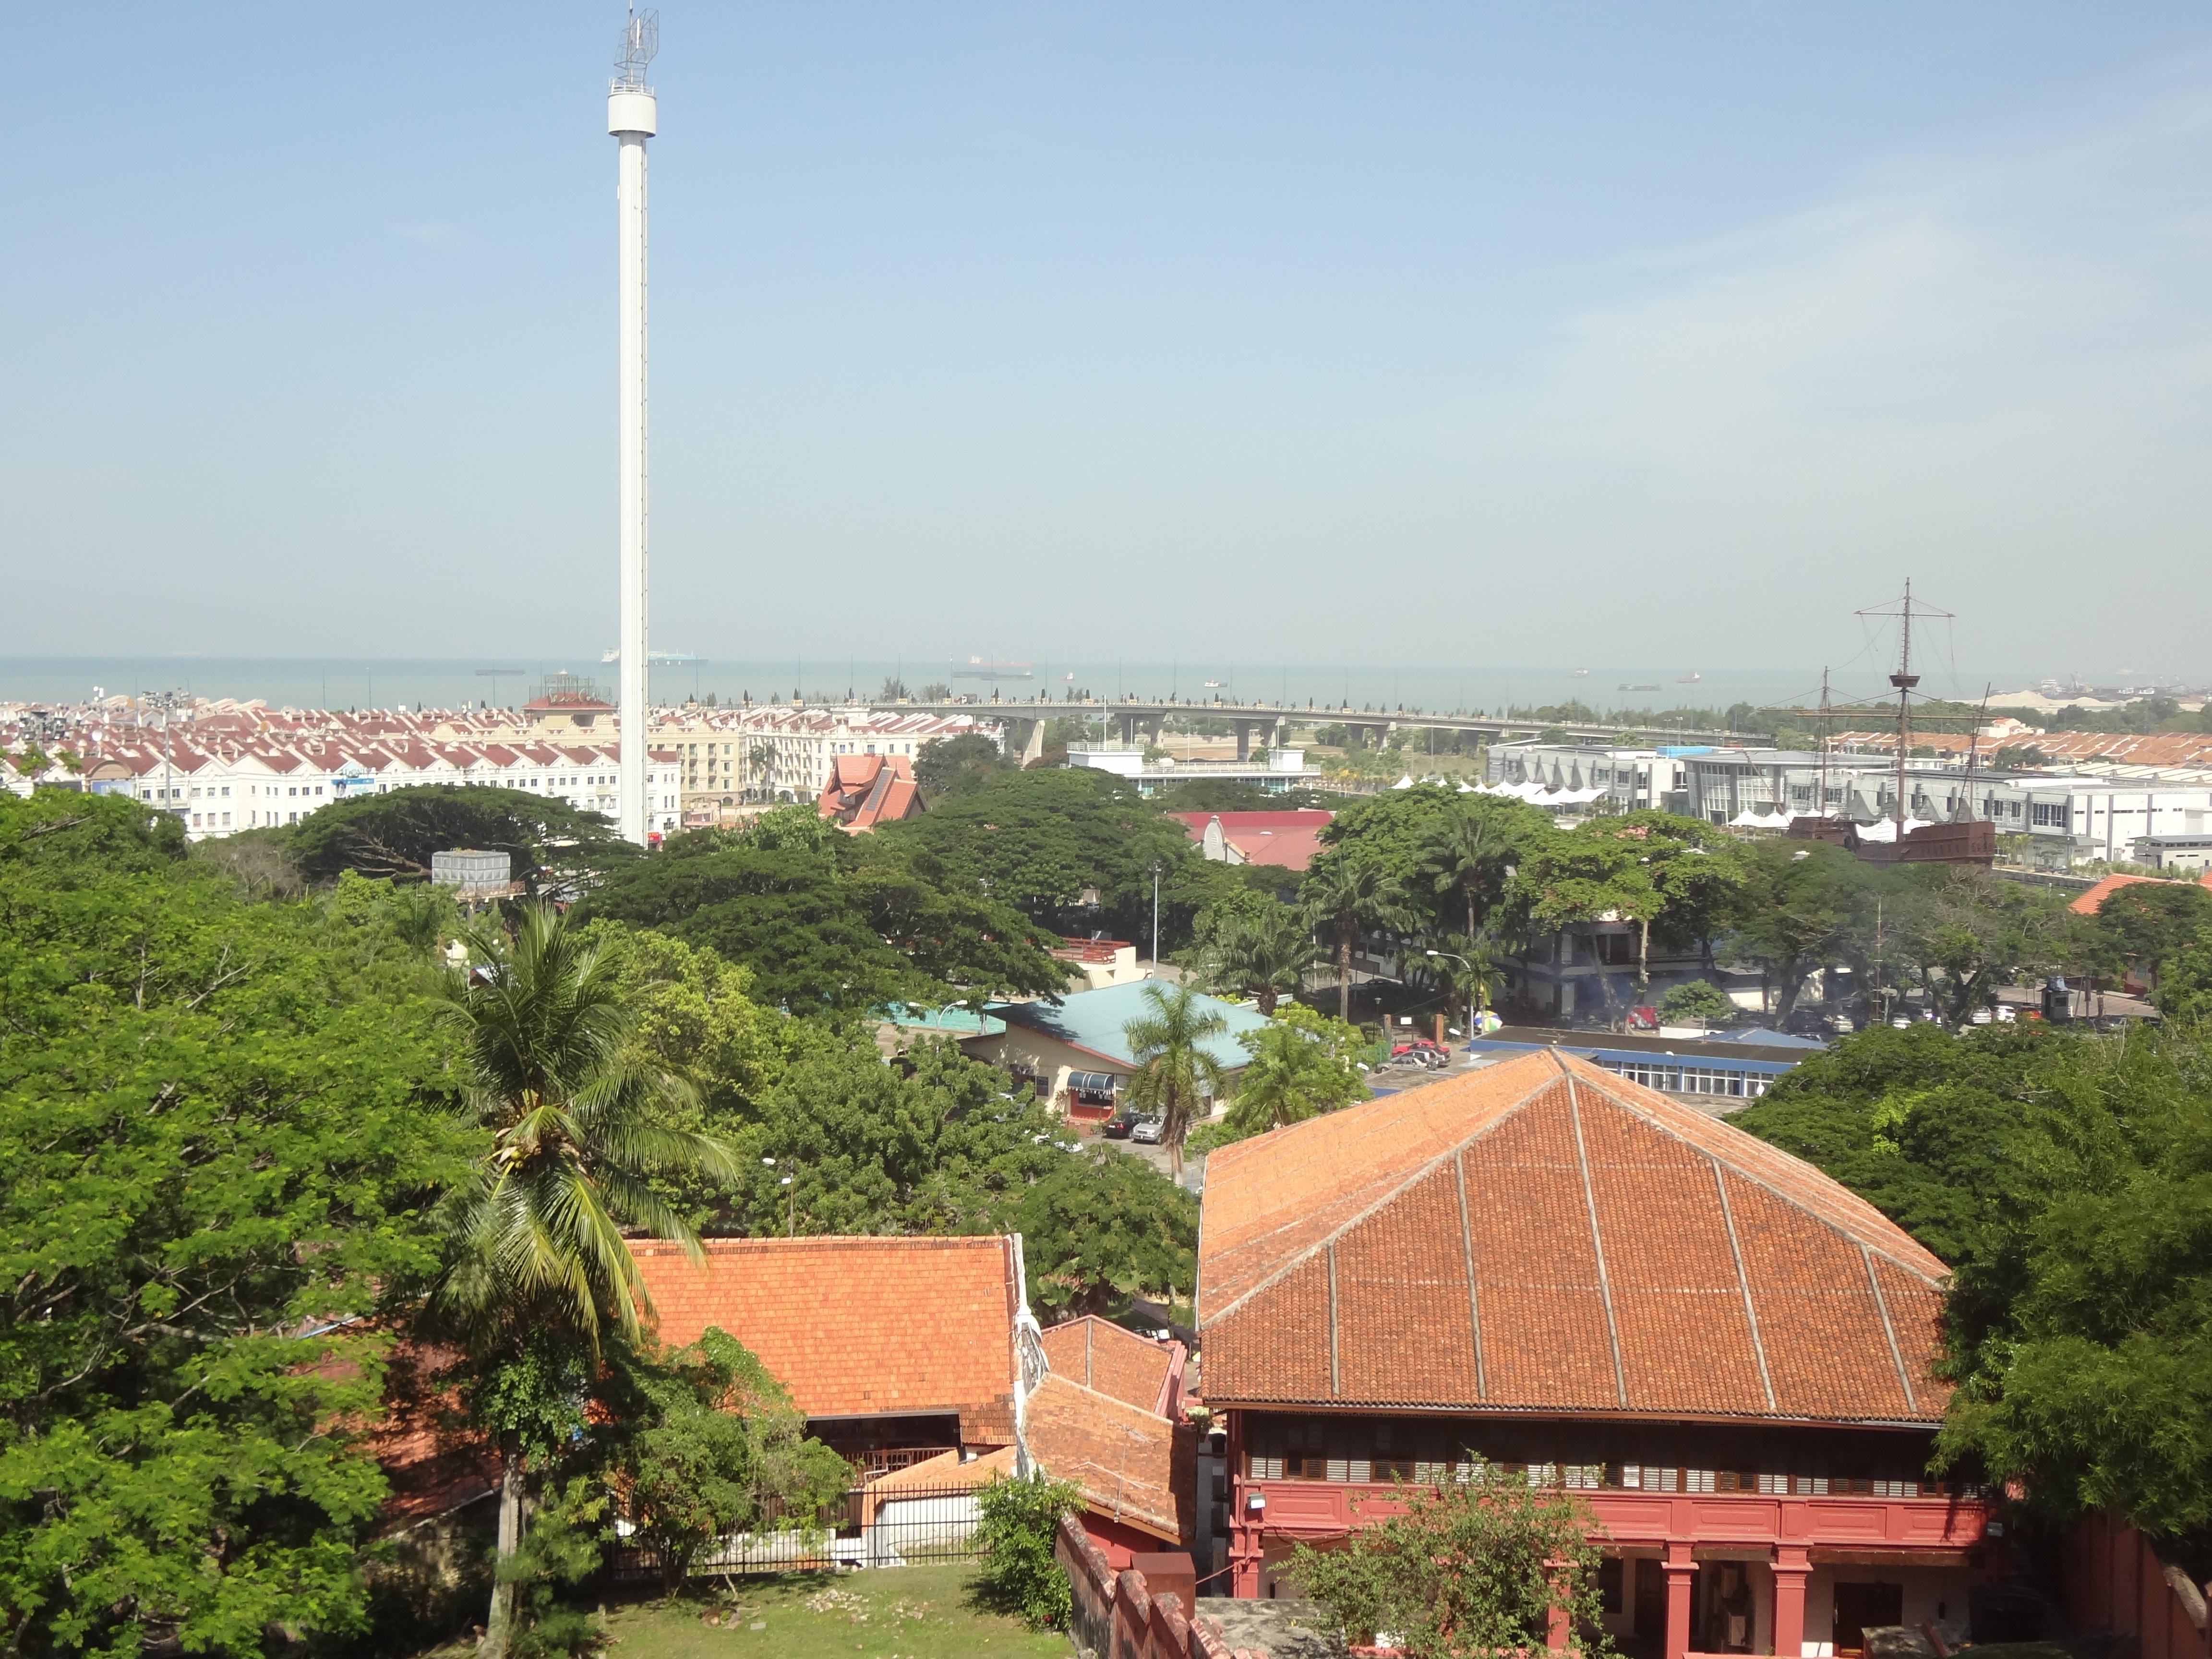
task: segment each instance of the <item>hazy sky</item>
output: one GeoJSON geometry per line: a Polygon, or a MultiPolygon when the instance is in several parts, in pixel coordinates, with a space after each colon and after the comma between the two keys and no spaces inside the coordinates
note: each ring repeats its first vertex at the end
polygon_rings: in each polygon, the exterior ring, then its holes
{"type": "MultiPolygon", "coordinates": [[[[652,175],[653,642],[723,659],[787,654],[1199,657],[1235,635],[1270,661],[1820,663],[1859,645],[1850,611],[1915,586],[1957,613],[1960,661],[1999,669],[2212,672],[2202,592],[2212,512],[2212,16],[2198,3],[1303,5],[1104,3],[664,6],[652,175]]],[[[618,6],[72,7],[18,27],[0,428],[0,651],[299,655],[594,651],[614,639],[614,149],[603,115],[618,6]]]]}

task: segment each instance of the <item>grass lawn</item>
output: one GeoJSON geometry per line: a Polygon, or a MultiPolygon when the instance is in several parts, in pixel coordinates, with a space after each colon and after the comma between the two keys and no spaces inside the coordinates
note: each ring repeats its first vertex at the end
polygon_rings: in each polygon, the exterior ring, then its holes
{"type": "Polygon", "coordinates": [[[643,1603],[609,1609],[609,1629],[617,1659],[704,1659],[705,1656],[775,1656],[784,1659],[962,1659],[983,1653],[1013,1659],[1068,1659],[1074,1648],[1065,1636],[1031,1633],[1018,1621],[975,1610],[968,1604],[967,1586],[973,1569],[964,1563],[866,1571],[836,1577],[811,1575],[737,1580],[734,1602],[708,1581],[695,1581],[692,1597],[673,1604],[643,1603]]]}

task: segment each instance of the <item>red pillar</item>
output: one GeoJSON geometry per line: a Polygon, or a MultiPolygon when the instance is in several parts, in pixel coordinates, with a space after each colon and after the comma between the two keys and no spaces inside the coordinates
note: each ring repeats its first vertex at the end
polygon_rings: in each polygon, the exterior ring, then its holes
{"type": "Polygon", "coordinates": [[[1801,1546],[1777,1545],[1772,1568],[1774,1591],[1772,1615],[1772,1645],[1776,1659],[1800,1659],[1803,1650],[1806,1585],[1809,1572],[1808,1548],[1801,1546]]]}
{"type": "Polygon", "coordinates": [[[1571,1592],[1572,1581],[1568,1573],[1568,1563],[1554,1560],[1547,1563],[1553,1598],[1547,1611],[1547,1649],[1554,1653],[1565,1652],[1570,1645],[1571,1621],[1567,1599],[1571,1592]]]}
{"type": "Polygon", "coordinates": [[[1263,1547],[1259,1528],[1265,1512],[1250,1507],[1254,1492],[1248,1486],[1243,1417],[1241,1412],[1231,1411],[1227,1415],[1226,1459],[1229,1475],[1230,1515],[1230,1589],[1232,1597],[1255,1599],[1261,1594],[1263,1547]]]}
{"type": "Polygon", "coordinates": [[[1670,1543],[1663,1565],[1667,1578],[1667,1612],[1664,1659],[1683,1659],[1690,1646],[1692,1577],[1696,1570],[1689,1543],[1685,1542],[1670,1543]]]}

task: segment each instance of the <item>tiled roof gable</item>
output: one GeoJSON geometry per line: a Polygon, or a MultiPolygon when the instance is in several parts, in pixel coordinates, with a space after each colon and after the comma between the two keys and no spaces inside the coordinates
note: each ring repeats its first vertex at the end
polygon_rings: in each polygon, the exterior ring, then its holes
{"type": "Polygon", "coordinates": [[[1209,1399],[1382,1404],[1698,1417],[1790,1417],[1866,1421],[1933,1420],[1948,1393],[1932,1374],[1945,1267],[1881,1213],[1812,1168],[1731,1127],[1571,1056],[1535,1054],[1222,1149],[1209,1164],[1200,1299],[1209,1399]]]}
{"type": "Polygon", "coordinates": [[[708,1240],[704,1265],[694,1266],[679,1246],[641,1239],[629,1243],[654,1306],[658,1336],[668,1346],[686,1345],[715,1325],[752,1350],[810,1418],[958,1413],[965,1440],[1001,1443],[1011,1437],[1013,1371],[1012,1321],[1018,1299],[1011,1240],[999,1237],[835,1237],[708,1240]]]}

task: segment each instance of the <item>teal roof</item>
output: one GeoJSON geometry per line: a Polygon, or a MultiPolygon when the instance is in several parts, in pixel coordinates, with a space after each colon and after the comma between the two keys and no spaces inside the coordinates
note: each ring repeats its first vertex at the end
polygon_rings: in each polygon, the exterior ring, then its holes
{"type": "Polygon", "coordinates": [[[903,1030],[945,1032],[962,1037],[1000,1035],[1006,1030],[1005,1022],[958,1006],[935,1008],[892,1002],[876,1010],[876,1018],[903,1030]]]}
{"type": "MultiPolygon", "coordinates": [[[[1156,1011],[1144,991],[1165,981],[1143,981],[1071,994],[1059,1002],[991,1003],[989,1012],[1007,1022],[1088,1050],[1122,1067],[1133,1069],[1138,1065],[1123,1030],[1133,1020],[1152,1016],[1156,1011]]],[[[1206,1039],[1201,1046],[1224,1068],[1243,1067],[1251,1058],[1237,1038],[1244,1033],[1264,1028],[1269,1021],[1255,1011],[1200,993],[1195,1000],[1206,1012],[1220,1013],[1228,1027],[1224,1033],[1206,1039]]]]}

